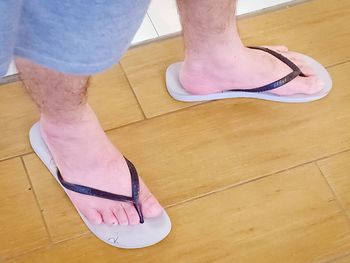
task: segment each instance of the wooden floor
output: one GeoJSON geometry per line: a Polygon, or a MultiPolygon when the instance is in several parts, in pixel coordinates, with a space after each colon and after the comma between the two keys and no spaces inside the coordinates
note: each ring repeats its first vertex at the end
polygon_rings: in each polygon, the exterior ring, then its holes
{"type": "Polygon", "coordinates": [[[143,178],[167,210],[172,220],[173,228],[168,238],[153,247],[137,250],[121,250],[106,245],[93,236],[81,221],[67,197],[32,151],[27,138],[28,129],[38,118],[38,112],[19,82],[0,86],[0,262],[185,262],[290,263],[328,262],[341,263],[350,262],[350,25],[350,1],[344,0],[314,0],[293,7],[239,20],[240,31],[246,45],[286,44],[292,49],[311,55],[327,67],[334,79],[334,91],[325,99],[312,103],[293,105],[245,99],[227,100],[196,104],[176,102],[170,98],[165,89],[164,76],[167,65],[183,58],[183,41],[179,37],[131,49],[117,66],[93,78],[89,98],[111,140],[136,164],[143,178]]]}

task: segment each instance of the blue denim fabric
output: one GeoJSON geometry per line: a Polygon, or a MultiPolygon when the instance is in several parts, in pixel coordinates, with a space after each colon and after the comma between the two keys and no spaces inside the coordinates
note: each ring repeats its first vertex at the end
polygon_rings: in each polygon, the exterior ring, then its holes
{"type": "Polygon", "coordinates": [[[5,74],[9,63],[13,56],[23,57],[37,63],[64,73],[81,74],[93,74],[104,70],[117,62],[129,46],[146,13],[150,0],[0,0],[0,76],[5,74]]]}

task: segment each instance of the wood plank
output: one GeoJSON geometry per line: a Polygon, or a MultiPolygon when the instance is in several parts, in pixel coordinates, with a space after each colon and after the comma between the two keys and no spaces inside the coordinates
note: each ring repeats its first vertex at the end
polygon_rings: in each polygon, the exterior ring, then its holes
{"type": "MultiPolygon", "coordinates": [[[[143,119],[143,115],[124,74],[119,65],[117,65],[103,73],[98,74],[91,79],[89,93],[89,102],[95,110],[105,130],[114,128],[143,119]]],[[[0,134],[2,135],[0,139],[0,159],[3,159],[31,152],[32,150],[29,143],[28,136],[28,131],[34,122],[38,121],[39,115],[38,110],[25,91],[20,81],[15,83],[8,84],[0,86],[0,134]]]]}
{"type": "Polygon", "coordinates": [[[122,66],[147,118],[149,118],[176,110],[195,105],[195,103],[185,103],[176,101],[171,98],[167,92],[165,86],[165,75],[167,66],[173,63],[183,60],[183,43],[182,38],[178,37],[155,42],[131,49],[126,53],[121,61],[122,66]]]}
{"type": "Polygon", "coordinates": [[[0,142],[0,160],[6,158],[30,152],[31,150],[28,139],[28,131],[32,125],[38,118],[38,110],[27,94],[21,82],[16,82],[0,86],[0,135],[1,133],[0,142]]]}
{"type": "Polygon", "coordinates": [[[52,241],[55,242],[61,241],[89,231],[76,211],[66,194],[57,183],[40,159],[35,154],[31,154],[23,157],[27,170],[32,182],[42,213],[47,225],[52,241]]]}
{"type": "MultiPolygon", "coordinates": [[[[350,27],[348,26],[350,18],[350,2],[346,0],[334,0],[330,6],[328,0],[307,1],[309,2],[291,7],[251,17],[239,19],[240,33],[244,43],[248,45],[275,45],[283,44],[289,46],[291,50],[295,50],[314,57],[326,66],[350,60],[350,27]]],[[[121,63],[147,117],[152,117],[187,107],[194,104],[177,102],[170,98],[165,87],[165,73],[167,66],[172,63],[183,59],[183,43],[181,38],[174,38],[129,50],[121,63]]],[[[232,105],[238,100],[231,100],[232,105]]]]}
{"type": "Polygon", "coordinates": [[[322,158],[350,148],[350,109],[349,105],[350,97],[350,89],[347,88],[350,81],[350,62],[334,67],[330,70],[334,80],[334,89],[328,97],[316,102],[304,104],[288,104],[243,100],[234,104],[228,100],[209,103],[196,106],[185,110],[155,118],[109,132],[109,137],[121,150],[128,157],[137,165],[140,174],[159,199],[166,205],[174,203],[224,187],[264,175],[272,173],[307,162],[322,158]]]}
{"type": "Polygon", "coordinates": [[[348,52],[350,45],[350,27],[348,26],[350,18],[350,2],[346,0],[333,0],[331,6],[328,0],[315,0],[305,2],[292,7],[289,7],[269,13],[263,13],[259,15],[240,19],[239,24],[240,32],[245,43],[249,45],[277,45],[282,44],[286,45],[291,49],[308,55],[315,58],[325,66],[329,66],[350,60],[350,52],[348,52]]]}
{"type": "Polygon", "coordinates": [[[88,92],[88,100],[95,111],[104,129],[107,130],[115,128],[144,119],[142,112],[122,69],[119,64],[106,71],[93,76],[90,82],[90,86],[88,92]]]}
{"type": "Polygon", "coordinates": [[[350,182],[349,178],[350,168],[350,152],[345,152],[325,159],[318,162],[318,165],[333,189],[337,197],[341,203],[350,218],[350,182]]]}
{"type": "Polygon", "coordinates": [[[0,261],[22,254],[37,248],[43,247],[49,243],[49,238],[37,204],[21,161],[19,158],[9,160],[0,162],[0,235],[0,261]]]}
{"type": "Polygon", "coordinates": [[[350,256],[344,256],[346,257],[342,257],[338,259],[333,261],[329,261],[329,263],[349,263],[350,261],[350,256]]]}
{"type": "Polygon", "coordinates": [[[261,263],[282,262],[318,262],[331,259],[350,252],[350,227],[349,222],[334,199],[332,193],[315,164],[311,164],[265,178],[172,207],[168,209],[174,227],[169,237],[157,245],[148,248],[136,250],[122,250],[111,247],[98,240],[90,234],[45,248],[15,259],[10,262],[119,262],[160,262],[198,262],[257,262],[261,263]]]}

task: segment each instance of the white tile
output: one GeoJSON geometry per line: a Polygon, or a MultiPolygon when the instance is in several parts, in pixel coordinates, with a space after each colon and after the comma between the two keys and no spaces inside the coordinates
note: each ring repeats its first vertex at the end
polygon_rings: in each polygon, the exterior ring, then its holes
{"type": "Polygon", "coordinates": [[[133,39],[132,44],[135,44],[158,37],[158,35],[154,27],[153,26],[151,21],[148,15],[146,15],[146,16],[143,21],[143,22],[137,32],[133,39]]]}
{"type": "MultiPolygon", "coordinates": [[[[148,13],[159,35],[163,36],[181,31],[181,26],[177,10],[176,0],[152,0],[148,13]]],[[[248,13],[275,6],[281,4],[296,1],[294,0],[238,0],[237,15],[240,15],[248,13]]],[[[215,0],[212,1],[215,2],[215,0]]]]}
{"type": "Polygon", "coordinates": [[[8,71],[4,77],[12,75],[17,74],[17,71],[14,61],[12,61],[9,67],[8,71]]]}
{"type": "Polygon", "coordinates": [[[176,1],[174,0],[152,0],[149,8],[148,13],[159,35],[162,36],[173,33],[181,31],[181,26],[178,15],[176,1]]]}
{"type": "Polygon", "coordinates": [[[247,14],[248,13],[253,12],[278,5],[287,3],[292,2],[294,1],[292,0],[240,0],[238,1],[237,10],[237,15],[247,14]]]}

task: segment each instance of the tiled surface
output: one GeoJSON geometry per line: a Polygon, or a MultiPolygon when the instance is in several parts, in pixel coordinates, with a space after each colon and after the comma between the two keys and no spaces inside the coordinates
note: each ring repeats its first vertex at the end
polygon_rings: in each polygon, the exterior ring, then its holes
{"type": "Polygon", "coordinates": [[[184,103],[173,100],[166,91],[165,86],[165,74],[167,66],[173,63],[183,59],[183,46],[182,39],[178,37],[157,42],[135,48],[129,50],[121,61],[121,64],[136,95],[147,118],[149,118],[193,105],[192,103],[184,103]]]}
{"type": "Polygon", "coordinates": [[[318,165],[332,188],[335,192],[337,197],[341,203],[350,219],[350,190],[349,192],[350,184],[350,151],[348,151],[325,159],[318,162],[318,165]]]}
{"type": "Polygon", "coordinates": [[[261,263],[282,262],[318,262],[336,257],[345,253],[350,250],[350,227],[349,222],[335,201],[331,192],[315,164],[311,164],[278,174],[244,185],[206,196],[181,205],[169,208],[168,212],[172,220],[173,228],[169,237],[157,245],[146,249],[136,250],[119,250],[105,245],[95,238],[88,235],[36,251],[28,255],[18,258],[10,262],[114,262],[118,261],[127,262],[156,262],[160,260],[170,262],[257,262],[261,263]]]}
{"type": "MultiPolygon", "coordinates": [[[[350,1],[337,1],[333,3],[332,9],[325,8],[328,4],[328,0],[321,0],[308,2],[294,7],[256,16],[248,19],[239,19],[240,34],[247,45],[274,45],[285,44],[292,50],[296,50],[314,57],[327,67],[350,59],[350,43],[349,39],[350,29],[347,22],[350,21],[350,1]],[[336,30],[334,30],[336,22],[336,30]]],[[[178,37],[135,48],[129,51],[121,61],[123,67],[145,114],[148,118],[190,106],[191,104],[177,102],[171,99],[165,88],[165,71],[170,64],[183,59],[183,41],[178,37]]]]}
{"type": "Polygon", "coordinates": [[[223,187],[304,163],[324,157],[350,148],[350,109],[349,105],[350,97],[350,89],[346,88],[349,80],[350,62],[330,68],[330,72],[334,80],[334,90],[327,98],[316,102],[304,104],[288,104],[249,100],[224,100],[199,105],[171,114],[164,115],[126,127],[111,131],[109,135],[112,141],[116,142],[123,153],[136,163],[141,173],[158,197],[166,204],[179,201],[223,187]]]}
{"type": "Polygon", "coordinates": [[[239,19],[239,25],[240,33],[243,40],[247,45],[278,45],[283,44],[288,46],[292,50],[306,54],[314,58],[326,67],[350,60],[350,51],[349,53],[350,43],[349,39],[350,33],[350,28],[347,23],[350,19],[350,1],[339,0],[332,2],[332,8],[329,8],[329,0],[317,0],[303,3],[290,8],[256,16],[248,19],[239,19]]]}
{"type": "Polygon", "coordinates": [[[36,122],[39,116],[37,108],[26,93],[25,89],[20,81],[13,83],[0,86],[0,101],[1,99],[0,108],[0,160],[21,154],[27,153],[31,151],[28,139],[28,132],[33,123],[36,122]]]}
{"type": "Polygon", "coordinates": [[[17,73],[17,71],[14,61],[13,63],[13,60],[9,66],[8,72],[6,73],[5,77],[8,76],[13,75],[17,73]]]}
{"type": "MultiPolygon", "coordinates": [[[[349,81],[350,62],[330,68],[335,81],[333,93],[326,99],[309,104],[289,105],[265,102],[245,101],[241,103],[233,103],[229,101],[222,101],[200,105],[179,112],[140,122],[110,131],[107,133],[112,142],[130,159],[137,165],[140,174],[163,205],[167,206],[229,186],[247,181],[324,157],[350,148],[350,110],[348,106],[350,91],[342,86],[349,81]]],[[[37,157],[33,154],[23,157],[50,232],[54,242],[74,237],[86,231],[67,198],[37,157]],[[77,226],[71,229],[71,225],[77,226]]]]}
{"type": "Polygon", "coordinates": [[[46,245],[49,243],[49,238],[40,214],[40,211],[36,203],[34,195],[30,185],[20,158],[17,158],[0,162],[0,237],[0,263],[4,260],[46,245]]]}
{"type": "Polygon", "coordinates": [[[350,261],[350,255],[342,257],[340,257],[340,258],[333,261],[330,261],[330,263],[349,263],[350,261]]]}
{"type": "Polygon", "coordinates": [[[132,44],[137,44],[144,41],[153,39],[158,37],[158,36],[157,32],[152,23],[150,19],[148,13],[145,17],[143,22],[137,32],[132,41],[132,44]]]}
{"type": "Polygon", "coordinates": [[[115,65],[111,69],[93,76],[90,81],[90,85],[88,91],[88,100],[93,109],[95,110],[104,129],[107,130],[141,120],[144,118],[142,112],[126,78],[123,71],[119,65],[115,65]]]}
{"type": "Polygon", "coordinates": [[[12,157],[31,151],[27,142],[27,130],[38,114],[19,83],[2,86],[0,90],[0,157],[12,159],[0,161],[0,224],[0,263],[6,258],[11,262],[156,262],[242,262],[341,263],[348,262],[350,251],[350,234],[348,182],[350,151],[350,106],[349,74],[350,70],[348,18],[350,5],[347,0],[335,0],[330,6],[327,0],[315,0],[286,10],[239,20],[244,40],[250,43],[287,44],[315,57],[327,66],[334,81],[333,91],[326,99],[312,103],[293,105],[251,100],[231,100],[211,102],[197,105],[177,103],[170,99],[162,86],[164,70],[170,62],[181,59],[183,53],[181,38],[154,43],[147,46],[131,50],[123,64],[128,81],[118,66],[92,80],[89,101],[96,110],[111,141],[137,165],[139,173],[167,210],[172,220],[173,228],[169,237],[157,245],[139,250],[121,250],[108,246],[89,233],[62,190],[34,154],[22,156],[28,176],[19,157],[12,157]],[[296,26],[286,32],[293,20],[296,26]],[[144,111],[148,119],[143,119],[140,105],[144,111]]]}
{"type": "Polygon", "coordinates": [[[88,231],[85,225],[81,220],[78,214],[65,193],[52,176],[45,166],[35,154],[31,154],[23,158],[35,192],[44,218],[53,242],[61,241],[79,235],[88,231]]]}

